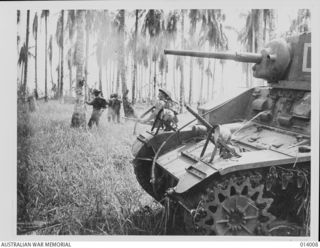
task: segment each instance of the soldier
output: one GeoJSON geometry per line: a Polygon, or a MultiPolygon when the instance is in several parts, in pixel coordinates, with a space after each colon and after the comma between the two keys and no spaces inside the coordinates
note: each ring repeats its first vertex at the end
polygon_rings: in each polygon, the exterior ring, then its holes
{"type": "Polygon", "coordinates": [[[120,123],[120,113],[121,105],[122,101],[119,98],[118,94],[116,93],[114,94],[113,95],[112,109],[113,111],[113,121],[116,118],[117,123],[120,123]]]}
{"type": "Polygon", "coordinates": [[[90,102],[87,102],[86,100],[86,104],[94,106],[93,107],[93,109],[91,117],[88,123],[89,128],[91,128],[94,123],[95,123],[97,127],[99,124],[99,120],[102,113],[107,106],[107,101],[99,95],[102,94],[100,93],[102,92],[94,88],[93,93],[95,98],[90,102]]]}
{"type": "Polygon", "coordinates": [[[114,123],[114,111],[112,107],[114,99],[114,94],[112,94],[111,93],[110,98],[108,101],[108,111],[107,116],[108,122],[111,122],[111,119],[114,123]]]}
{"type": "Polygon", "coordinates": [[[170,92],[164,89],[159,89],[158,99],[155,104],[154,108],[155,108],[151,115],[147,118],[143,120],[139,118],[139,122],[145,124],[150,123],[148,122],[153,121],[153,127],[158,127],[162,125],[164,126],[164,130],[167,131],[171,130],[176,128],[178,122],[177,113],[175,110],[173,110],[174,101],[172,100],[170,92]]]}

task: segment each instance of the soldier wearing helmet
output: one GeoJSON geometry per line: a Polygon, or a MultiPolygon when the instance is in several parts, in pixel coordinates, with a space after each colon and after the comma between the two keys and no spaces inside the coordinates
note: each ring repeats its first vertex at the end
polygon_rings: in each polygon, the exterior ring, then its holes
{"type": "Polygon", "coordinates": [[[103,98],[101,96],[101,91],[96,89],[93,90],[94,98],[91,102],[86,101],[86,104],[91,105],[92,105],[93,109],[91,117],[88,123],[88,127],[91,128],[93,124],[96,124],[97,127],[99,124],[100,117],[102,113],[107,106],[107,101],[103,98]]]}
{"type": "Polygon", "coordinates": [[[173,110],[174,101],[172,100],[170,92],[165,89],[161,88],[160,87],[158,95],[158,99],[155,104],[154,106],[154,110],[150,116],[145,119],[140,119],[139,122],[145,124],[151,122],[149,121],[153,121],[153,126],[163,125],[164,126],[164,130],[167,131],[171,130],[176,127],[178,122],[177,113],[175,110],[173,110]]]}

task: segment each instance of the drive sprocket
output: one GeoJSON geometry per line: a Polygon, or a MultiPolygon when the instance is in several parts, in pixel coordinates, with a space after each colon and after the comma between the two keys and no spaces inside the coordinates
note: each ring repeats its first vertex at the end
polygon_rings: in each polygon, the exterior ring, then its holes
{"type": "Polygon", "coordinates": [[[207,193],[200,202],[194,214],[194,222],[196,226],[203,234],[228,235],[256,235],[263,234],[266,232],[268,224],[272,222],[275,218],[268,210],[274,199],[262,197],[264,186],[261,184],[255,187],[252,186],[248,177],[241,182],[231,179],[225,181],[225,185],[217,185],[207,190],[207,193]]]}

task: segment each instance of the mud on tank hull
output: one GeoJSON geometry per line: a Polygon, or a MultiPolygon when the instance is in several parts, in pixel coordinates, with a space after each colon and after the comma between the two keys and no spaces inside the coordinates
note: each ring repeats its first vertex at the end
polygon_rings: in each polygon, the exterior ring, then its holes
{"type": "Polygon", "coordinates": [[[214,123],[217,119],[221,125],[232,132],[232,138],[229,145],[241,156],[237,157],[231,155],[221,146],[206,140],[208,132],[206,127],[199,125],[177,133],[167,132],[160,133],[155,136],[151,133],[139,136],[133,147],[135,173],[140,184],[148,194],[164,205],[168,200],[171,204],[169,209],[173,222],[183,224],[184,232],[195,235],[260,235],[309,236],[310,209],[310,92],[278,88],[260,87],[249,90],[235,98],[210,110],[200,110],[200,115],[209,112],[205,117],[209,123],[214,123]]]}

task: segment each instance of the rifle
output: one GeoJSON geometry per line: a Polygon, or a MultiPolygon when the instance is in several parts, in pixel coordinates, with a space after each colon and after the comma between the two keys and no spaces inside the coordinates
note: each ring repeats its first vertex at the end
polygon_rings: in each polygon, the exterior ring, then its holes
{"type": "Polygon", "coordinates": [[[139,117],[136,121],[134,126],[133,135],[136,135],[136,131],[137,125],[140,119],[143,118],[149,113],[156,108],[154,107],[156,106],[153,106],[151,107],[139,117]]]}

